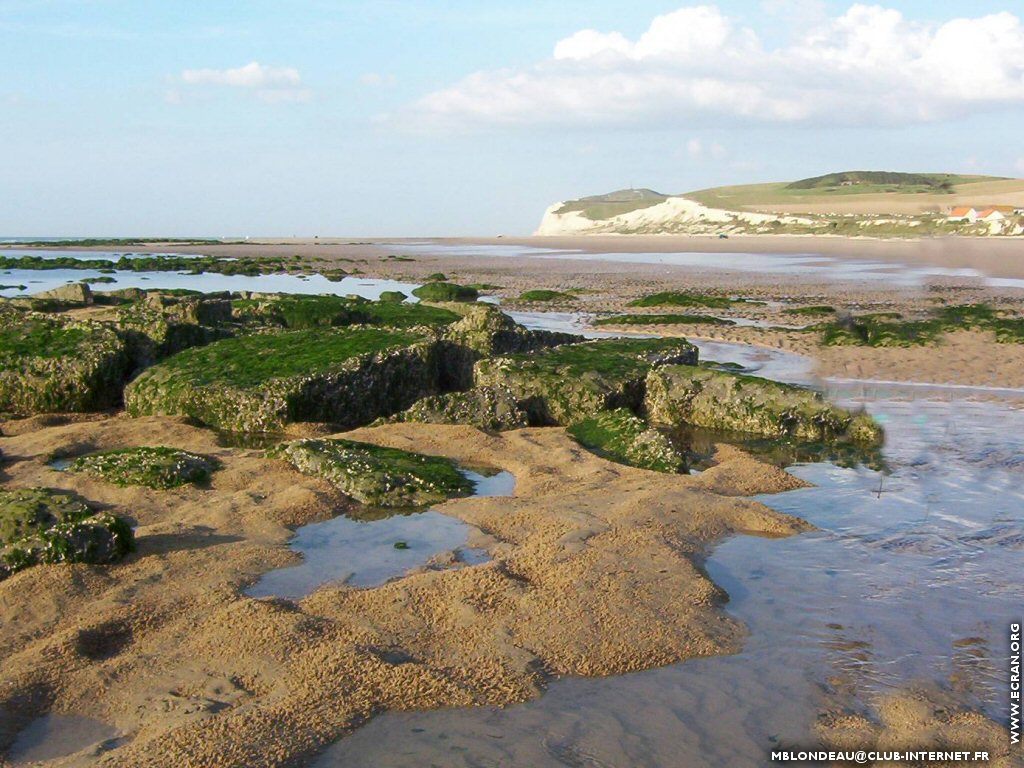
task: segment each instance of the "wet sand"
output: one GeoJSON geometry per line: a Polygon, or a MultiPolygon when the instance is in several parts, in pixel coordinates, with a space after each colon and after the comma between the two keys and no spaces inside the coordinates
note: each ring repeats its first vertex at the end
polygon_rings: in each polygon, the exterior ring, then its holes
{"type": "MultiPolygon", "coordinates": [[[[300,602],[247,598],[242,591],[262,573],[297,559],[286,545],[291,527],[344,511],[346,502],[329,486],[249,450],[220,448],[211,433],[174,419],[102,417],[60,425],[41,418],[3,425],[6,484],[63,488],[137,522],[138,552],[121,564],[103,567],[76,565],[30,568],[0,583],[0,607],[7,629],[0,637],[0,746],[10,746],[19,731],[47,713],[74,714],[104,722],[127,736],[126,745],[99,757],[103,766],[278,766],[299,764],[381,711],[511,703],[537,697],[552,677],[619,674],[737,650],[744,628],[721,611],[723,596],[699,566],[708,545],[733,532],[780,537],[806,529],[805,523],[736,495],[793,488],[794,478],[738,453],[723,454],[716,471],[701,477],[667,476],[612,464],[583,451],[559,429],[528,429],[493,437],[469,428],[400,424],[350,433],[350,437],[501,467],[517,475],[515,497],[460,499],[439,507],[477,529],[469,544],[487,548],[494,559],[486,564],[437,566],[374,589],[323,588],[300,602]],[[214,454],[226,464],[208,489],[151,490],[119,487],[50,469],[45,461],[56,450],[98,450],[153,442],[214,454]]],[[[77,765],[92,759],[86,752],[51,765],[77,765]]]]}

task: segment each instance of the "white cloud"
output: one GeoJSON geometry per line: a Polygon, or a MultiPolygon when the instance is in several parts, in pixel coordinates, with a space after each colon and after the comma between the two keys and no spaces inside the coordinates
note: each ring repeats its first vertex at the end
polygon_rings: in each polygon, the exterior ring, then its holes
{"type": "MultiPolygon", "coordinates": [[[[590,125],[684,125],[695,120],[712,118],[751,122],[850,125],[905,124],[943,120],[993,108],[1024,107],[1024,23],[1009,12],[936,24],[917,22],[890,8],[855,4],[839,17],[825,18],[797,34],[792,42],[768,49],[752,28],[740,25],[712,4],[685,8],[654,18],[646,31],[633,41],[621,33],[584,29],[556,43],[551,57],[528,68],[476,72],[450,87],[426,95],[410,108],[420,126],[525,125],[535,124],[590,125]]],[[[817,7],[817,3],[780,2],[770,3],[775,9],[817,7]]]]}
{"type": "Polygon", "coordinates": [[[397,78],[392,74],[383,74],[376,72],[366,72],[360,76],[359,81],[364,86],[372,88],[377,88],[394,87],[397,83],[397,78]]]}
{"type": "Polygon", "coordinates": [[[1016,171],[1018,173],[1024,178],[1024,156],[1018,158],[1015,165],[1016,171]]]}
{"type": "Polygon", "coordinates": [[[724,146],[717,141],[713,141],[709,144],[698,138],[690,138],[686,144],[686,153],[691,159],[698,160],[703,160],[710,159],[716,161],[722,161],[727,157],[728,153],[724,146]]]}
{"type": "MultiPolygon", "coordinates": [[[[303,85],[299,71],[292,67],[276,67],[264,65],[254,61],[236,68],[218,69],[205,68],[184,70],[179,77],[180,82],[189,86],[202,86],[225,87],[243,89],[251,92],[260,100],[271,103],[302,101],[308,100],[311,94],[303,85]]],[[[182,101],[179,93],[177,101],[182,101]]]]}

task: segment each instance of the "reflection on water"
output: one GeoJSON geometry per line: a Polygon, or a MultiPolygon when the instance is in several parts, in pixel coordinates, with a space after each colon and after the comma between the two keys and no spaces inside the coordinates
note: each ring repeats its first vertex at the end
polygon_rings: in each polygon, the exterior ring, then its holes
{"type": "Polygon", "coordinates": [[[862,465],[878,471],[888,471],[881,449],[848,442],[814,442],[800,441],[792,438],[780,439],[761,437],[745,433],[682,425],[662,431],[684,455],[687,469],[704,470],[713,464],[713,458],[717,444],[725,443],[736,446],[762,460],[784,468],[797,464],[828,462],[841,467],[856,467],[862,465]]]}
{"type": "MultiPolygon", "coordinates": [[[[433,557],[445,552],[456,551],[462,561],[472,564],[486,560],[486,553],[464,547],[470,528],[466,523],[433,510],[378,510],[360,514],[339,516],[327,521],[299,527],[289,546],[304,556],[301,564],[270,571],[246,592],[253,597],[272,596],[291,599],[302,598],[324,584],[341,583],[356,587],[374,587],[425,564],[433,557]]],[[[470,470],[461,470],[475,485],[473,496],[509,496],[514,490],[514,476],[507,472],[499,472],[486,477],[470,470]]]]}
{"type": "Polygon", "coordinates": [[[254,276],[221,274],[211,272],[196,274],[181,272],[140,272],[118,271],[105,275],[96,270],[65,269],[51,270],[15,270],[0,271],[0,284],[13,286],[0,291],[0,296],[9,297],[32,294],[88,279],[102,276],[112,278],[115,282],[92,286],[96,290],[115,290],[124,288],[161,289],[188,289],[207,293],[243,291],[272,293],[330,294],[343,296],[352,294],[376,301],[384,291],[401,291],[408,296],[420,284],[381,279],[353,277],[331,280],[319,274],[307,275],[271,274],[254,276]]]}
{"type": "Polygon", "coordinates": [[[776,509],[809,519],[819,530],[779,541],[737,536],[722,543],[705,564],[712,578],[730,593],[729,610],[752,631],[740,655],[700,660],[616,678],[556,680],[541,699],[516,707],[385,714],[335,745],[315,765],[443,766],[763,766],[773,744],[815,744],[810,732],[825,690],[840,689],[864,699],[891,688],[923,680],[944,683],[995,718],[1005,721],[1005,629],[1020,612],[1020,575],[1024,543],[1024,412],[1001,402],[919,400],[913,387],[891,397],[860,402],[886,423],[888,476],[864,467],[844,469],[831,464],[801,465],[790,470],[817,486],[758,499],[776,509]]]}

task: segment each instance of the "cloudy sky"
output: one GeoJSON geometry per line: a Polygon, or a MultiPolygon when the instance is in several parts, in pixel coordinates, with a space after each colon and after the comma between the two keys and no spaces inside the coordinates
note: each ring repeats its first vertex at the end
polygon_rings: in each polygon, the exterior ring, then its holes
{"type": "Polygon", "coordinates": [[[546,204],[633,185],[676,193],[722,184],[793,179],[847,168],[1024,175],[1024,5],[1018,0],[891,0],[881,6],[824,0],[728,0],[700,5],[650,0],[447,0],[268,0],[142,3],[130,0],[0,0],[0,236],[87,235],[401,235],[526,234],[535,227],[546,204]]]}

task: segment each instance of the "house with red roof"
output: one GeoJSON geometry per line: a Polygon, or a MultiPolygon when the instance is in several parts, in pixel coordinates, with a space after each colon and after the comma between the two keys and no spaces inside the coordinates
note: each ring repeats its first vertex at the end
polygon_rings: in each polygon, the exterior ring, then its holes
{"type": "Polygon", "coordinates": [[[948,216],[948,221],[963,221],[974,222],[978,220],[978,211],[972,207],[954,207],[950,212],[948,216]]]}

